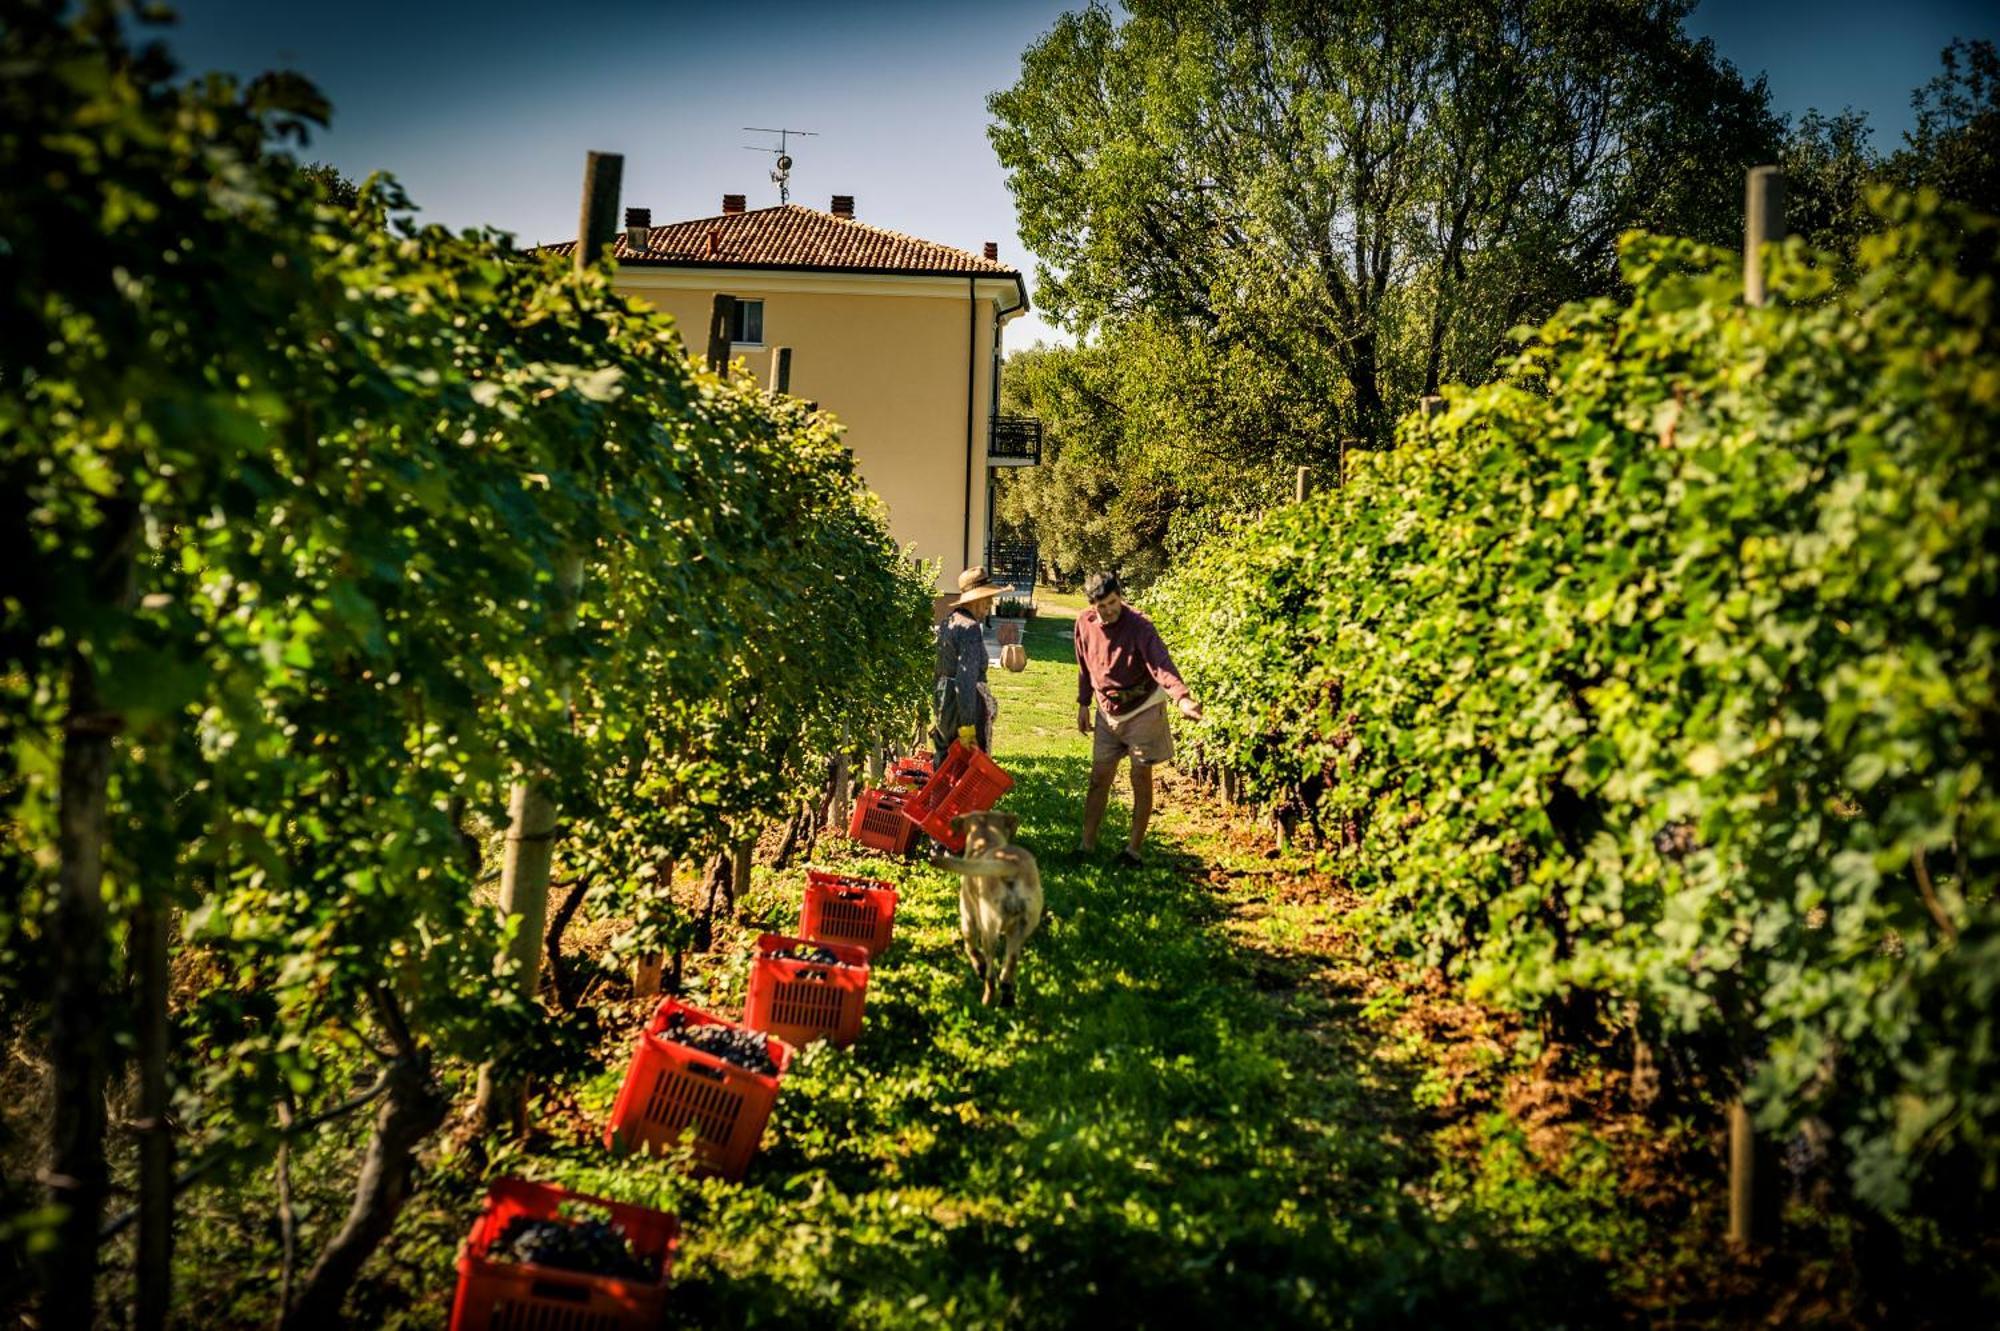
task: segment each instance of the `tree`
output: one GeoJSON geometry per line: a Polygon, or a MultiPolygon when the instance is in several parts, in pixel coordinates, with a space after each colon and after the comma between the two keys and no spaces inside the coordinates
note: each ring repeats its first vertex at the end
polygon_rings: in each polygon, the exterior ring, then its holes
{"type": "Polygon", "coordinates": [[[1267,379],[1256,393],[1258,367],[1218,358],[1198,367],[1183,356],[1180,340],[1148,320],[1122,326],[1091,346],[1037,348],[1009,357],[1002,389],[1006,410],[1040,418],[1045,429],[1042,465],[1010,471],[1002,480],[997,509],[1004,529],[1036,535],[1043,561],[1060,582],[1075,582],[1091,569],[1114,569],[1132,586],[1145,586],[1165,571],[1172,556],[1211,532],[1216,521],[1231,513],[1248,514],[1281,497],[1277,471],[1233,447],[1247,437],[1268,453],[1287,454],[1292,444],[1281,402],[1283,386],[1267,379]],[[1262,409],[1270,413],[1260,422],[1247,419],[1262,409]]]}
{"type": "Polygon", "coordinates": [[[1787,220],[1791,230],[1821,249],[1851,258],[1860,238],[1875,228],[1868,200],[1872,187],[1887,184],[1904,190],[1933,189],[1943,196],[1990,214],[2000,212],[2000,54],[1991,41],[1959,41],[1941,52],[1942,72],[1911,95],[1916,121],[1899,150],[1886,156],[1872,147],[1866,114],[1849,109],[1833,116],[1811,109],[1789,130],[1779,160],[1787,180],[1787,220]]]}
{"type": "Polygon", "coordinates": [[[1866,203],[1870,187],[1881,180],[1883,161],[1870,145],[1866,114],[1849,109],[1831,117],[1813,108],[1789,129],[1779,160],[1786,184],[1788,229],[1824,251],[1851,255],[1860,237],[1874,229],[1875,220],[1866,203]]]}
{"type": "Polygon", "coordinates": [[[1955,41],[1942,52],[1943,71],[1911,96],[1917,125],[1905,135],[1905,147],[1890,160],[1891,173],[1903,186],[1935,188],[1940,194],[1991,214],[2000,212],[2000,52],[1991,40],[1955,41]]]}
{"type": "Polygon", "coordinates": [[[337,209],[352,210],[360,201],[360,187],[330,164],[315,162],[300,168],[300,174],[317,193],[320,199],[337,209]]]}
{"type": "MultiPolygon", "coordinates": [[[[1487,0],[1469,5],[1352,0],[1213,6],[1178,0],[1138,0],[1122,24],[1101,4],[1065,16],[1025,54],[1020,81],[990,98],[991,135],[1017,200],[1023,237],[1039,256],[1043,304],[1077,331],[1149,320],[1195,375],[1172,379],[1211,426],[1229,420],[1199,403],[1200,372],[1240,356],[1288,384],[1291,431],[1314,457],[1329,458],[1343,436],[1385,443],[1394,417],[1445,380],[1484,378],[1510,328],[1573,298],[1611,289],[1616,237],[1639,226],[1727,242],[1740,225],[1739,169],[1773,156],[1779,136],[1761,81],[1747,86],[1709,44],[1683,34],[1681,0],[1487,0]]],[[[1243,448],[1267,412],[1249,412],[1243,448]]]]}

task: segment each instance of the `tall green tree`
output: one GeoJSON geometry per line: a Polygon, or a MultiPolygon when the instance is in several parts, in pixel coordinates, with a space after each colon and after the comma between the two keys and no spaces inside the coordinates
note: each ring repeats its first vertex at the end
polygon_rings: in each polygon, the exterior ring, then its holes
{"type": "Polygon", "coordinates": [[[1286,387],[1247,356],[1224,354],[1200,365],[1187,361],[1177,337],[1148,320],[1121,326],[1090,346],[1033,348],[1008,358],[1002,392],[1007,410],[1041,419],[1045,431],[1042,466],[1012,470],[1002,478],[997,510],[1004,529],[1036,538],[1044,567],[1061,585],[1075,585],[1090,569],[1115,569],[1132,586],[1145,586],[1166,571],[1176,554],[1201,540],[1232,513],[1249,515],[1290,492],[1280,468],[1245,459],[1232,445],[1253,438],[1266,453],[1284,460],[1298,447],[1283,401],[1286,387]]]}
{"type": "MultiPolygon", "coordinates": [[[[1225,427],[1196,389],[1216,360],[1241,355],[1280,375],[1288,388],[1290,432],[1327,457],[1344,437],[1385,442],[1394,416],[1443,382],[1485,378],[1509,328],[1613,284],[1615,239],[1634,226],[1729,242],[1739,229],[1741,168],[1773,156],[1780,136],[1765,94],[1680,27],[1691,6],[1678,0],[1509,0],[1227,4],[1137,0],[1122,21],[1101,3],[1065,16],[1025,54],[1020,81],[989,99],[992,138],[1017,198],[1022,236],[1041,258],[1041,296],[1047,309],[1078,331],[1146,319],[1179,343],[1192,410],[1225,427]]],[[[1256,453],[1259,412],[1249,412],[1237,445],[1256,453]]]]}
{"type": "Polygon", "coordinates": [[[1909,191],[1928,189],[1990,215],[2000,213],[2000,52],[1991,41],[1956,40],[1941,52],[1939,73],[1910,96],[1915,122],[1896,151],[1886,154],[1874,147],[1866,114],[1849,108],[1834,116],[1812,109],[1789,127],[1779,161],[1787,177],[1787,227],[1822,249],[1849,257],[1875,224],[1868,202],[1872,188],[1885,184],[1909,191]]]}
{"type": "Polygon", "coordinates": [[[1941,73],[1911,95],[1916,124],[1905,136],[1904,146],[1890,161],[1891,172],[1900,185],[1935,188],[1942,195],[1990,214],[2000,214],[2000,51],[1991,40],[1955,40],[1941,53],[1941,73]]]}

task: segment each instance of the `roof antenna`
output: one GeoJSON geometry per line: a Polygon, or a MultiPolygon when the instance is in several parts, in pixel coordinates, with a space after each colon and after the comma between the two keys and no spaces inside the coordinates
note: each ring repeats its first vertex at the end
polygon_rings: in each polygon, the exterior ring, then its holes
{"type": "Polygon", "coordinates": [[[743,127],[745,132],[776,134],[779,138],[779,144],[776,148],[752,146],[745,146],[746,150],[775,153],[775,163],[770,178],[779,188],[781,205],[789,203],[789,181],[793,160],[788,151],[788,137],[794,135],[809,137],[817,137],[817,132],[781,128],[743,127]]]}

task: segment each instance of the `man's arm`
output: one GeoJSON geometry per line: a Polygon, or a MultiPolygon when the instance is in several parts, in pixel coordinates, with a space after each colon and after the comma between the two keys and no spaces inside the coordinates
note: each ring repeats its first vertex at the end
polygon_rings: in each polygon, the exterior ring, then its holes
{"type": "Polygon", "coordinates": [[[1078,616],[1072,636],[1078,668],[1077,699],[1078,707],[1077,730],[1083,734],[1090,734],[1090,719],[1089,710],[1093,691],[1088,667],[1086,663],[1084,647],[1085,620],[1083,616],[1078,616]]]}
{"type": "Polygon", "coordinates": [[[1080,706],[1087,706],[1091,700],[1093,691],[1085,653],[1085,640],[1086,626],[1084,618],[1080,616],[1075,622],[1073,634],[1073,643],[1078,670],[1077,687],[1077,701],[1080,706]]]}
{"type": "Polygon", "coordinates": [[[1190,691],[1175,667],[1163,641],[1154,627],[1148,622],[1141,637],[1141,655],[1153,678],[1178,703],[1190,697],[1190,691]]]}

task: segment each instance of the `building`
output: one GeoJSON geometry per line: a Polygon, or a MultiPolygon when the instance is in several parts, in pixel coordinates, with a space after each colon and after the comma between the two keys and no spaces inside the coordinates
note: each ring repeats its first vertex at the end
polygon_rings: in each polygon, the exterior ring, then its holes
{"type": "MultiPolygon", "coordinates": [[[[692,351],[704,351],[717,295],[734,297],[729,354],[768,384],[774,351],[789,350],[789,391],[838,417],[862,478],[887,504],[894,537],[941,564],[940,589],[953,586],[960,569],[972,563],[1019,564],[1023,552],[989,549],[994,469],[1039,462],[1040,423],[999,415],[999,383],[1004,325],[1029,307],[1023,274],[999,261],[994,243],[981,256],[857,221],[852,196],[834,196],[827,212],[793,204],[750,210],[742,195],[724,195],[721,214],[654,227],[648,209],[630,208],[612,251],[619,267],[614,289],[673,315],[692,351]]],[[[1025,578],[1032,585],[1032,552],[1025,578]]]]}

